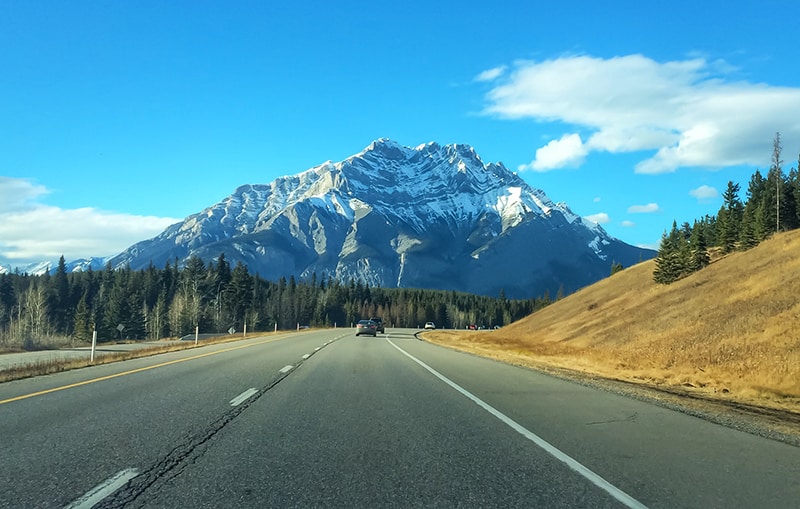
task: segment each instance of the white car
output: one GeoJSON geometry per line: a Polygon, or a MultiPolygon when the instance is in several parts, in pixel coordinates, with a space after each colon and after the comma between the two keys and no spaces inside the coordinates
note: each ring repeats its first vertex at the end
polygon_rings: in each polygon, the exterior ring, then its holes
{"type": "Polygon", "coordinates": [[[433,330],[436,328],[434,322],[426,322],[424,329],[433,330]]]}

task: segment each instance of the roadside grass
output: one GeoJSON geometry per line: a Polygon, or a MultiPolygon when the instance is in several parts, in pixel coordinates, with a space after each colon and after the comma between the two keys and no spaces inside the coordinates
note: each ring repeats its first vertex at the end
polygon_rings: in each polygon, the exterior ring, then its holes
{"type": "Polygon", "coordinates": [[[0,333],[0,353],[50,350],[75,346],[72,338],[67,336],[50,334],[35,338],[31,337],[20,338],[12,337],[6,330],[0,333]]]}
{"type": "MultiPolygon", "coordinates": [[[[226,335],[204,339],[195,346],[194,341],[183,341],[179,343],[172,343],[123,352],[107,353],[95,356],[94,362],[90,361],[88,349],[86,358],[44,360],[0,370],[0,383],[15,380],[50,374],[97,365],[106,364],[123,361],[177,351],[192,349],[212,344],[218,344],[239,341],[252,338],[257,336],[278,335],[288,333],[284,331],[276,332],[249,332],[247,337],[226,335]]],[[[107,347],[117,343],[101,343],[99,348],[107,347]]]]}
{"type": "Polygon", "coordinates": [[[425,333],[424,338],[432,342],[511,362],[533,365],[545,365],[717,399],[800,412],[800,232],[795,231],[779,234],[749,251],[717,257],[709,267],[671,285],[656,285],[652,280],[653,260],[638,264],[577,292],[517,322],[495,331],[439,331],[425,333]]]}

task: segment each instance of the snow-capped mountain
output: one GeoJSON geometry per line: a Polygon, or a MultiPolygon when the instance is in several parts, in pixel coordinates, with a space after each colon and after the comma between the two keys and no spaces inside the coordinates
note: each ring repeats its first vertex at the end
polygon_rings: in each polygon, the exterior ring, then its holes
{"type": "Polygon", "coordinates": [[[195,255],[208,262],[223,254],[232,265],[241,260],[251,272],[273,280],[284,277],[310,278],[312,274],[347,281],[351,279],[381,287],[412,287],[445,289],[497,296],[502,289],[508,297],[526,298],[561,291],[568,293],[609,275],[613,261],[627,266],[654,256],[655,252],[634,247],[609,236],[599,225],[581,219],[564,204],[552,202],[542,190],[534,189],[500,163],[484,164],[471,146],[430,143],[413,148],[380,138],[358,154],[338,163],[328,162],[295,175],[283,177],[264,185],[243,185],[226,199],[172,226],[153,239],[140,242],[108,261],[115,267],[128,264],[135,270],[151,264],[160,266],[195,255]]]}
{"type": "Polygon", "coordinates": [[[11,274],[17,272],[22,274],[37,275],[43,275],[57,265],[50,261],[43,261],[27,264],[22,266],[0,265],[0,275],[5,274],[11,274]]]}
{"type": "MultiPolygon", "coordinates": [[[[5,265],[0,265],[0,275],[5,274],[19,273],[37,276],[47,273],[54,274],[59,264],[59,260],[48,260],[19,266],[5,265]]],[[[66,272],[84,272],[91,269],[95,271],[102,270],[106,265],[108,258],[96,258],[92,257],[87,259],[79,259],[64,263],[66,272]]]]}

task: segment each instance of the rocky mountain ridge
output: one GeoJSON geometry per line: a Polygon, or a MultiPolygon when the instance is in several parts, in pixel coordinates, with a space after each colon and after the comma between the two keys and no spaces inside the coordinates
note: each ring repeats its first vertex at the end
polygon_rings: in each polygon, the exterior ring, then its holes
{"type": "Polygon", "coordinates": [[[145,268],[151,263],[158,267],[196,255],[208,263],[222,254],[232,264],[240,262],[265,279],[322,277],[359,281],[373,286],[435,288],[496,296],[502,291],[508,297],[526,298],[573,291],[609,275],[612,262],[629,266],[656,253],[631,246],[608,235],[600,226],[577,216],[564,204],[552,202],[543,191],[532,187],[500,163],[485,163],[469,145],[442,145],[432,142],[412,148],[381,138],[358,153],[338,163],[329,161],[297,174],[279,178],[268,184],[241,185],[229,197],[170,227],[156,237],[138,243],[108,261],[115,267],[145,268]]]}

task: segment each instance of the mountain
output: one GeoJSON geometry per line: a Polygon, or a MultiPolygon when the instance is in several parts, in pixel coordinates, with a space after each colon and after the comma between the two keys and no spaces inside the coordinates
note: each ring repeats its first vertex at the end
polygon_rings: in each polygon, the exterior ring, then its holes
{"type": "Polygon", "coordinates": [[[579,218],[564,203],[554,203],[541,190],[533,188],[500,163],[484,164],[472,147],[458,144],[442,146],[434,142],[412,148],[381,138],[356,155],[338,163],[328,162],[295,175],[279,178],[267,185],[243,185],[222,201],[169,227],[157,237],[138,243],[108,261],[115,267],[129,265],[134,269],[164,265],[178,259],[180,263],[195,255],[208,262],[223,254],[232,265],[241,262],[265,279],[324,277],[358,281],[375,286],[446,289],[495,296],[503,291],[507,297],[524,298],[574,291],[609,275],[613,261],[628,266],[654,256],[655,252],[634,247],[608,235],[599,225],[579,218]]]}
{"type": "MultiPolygon", "coordinates": [[[[54,274],[59,264],[59,260],[49,260],[29,264],[21,266],[0,265],[0,275],[5,274],[11,274],[17,272],[21,274],[38,275],[42,275],[46,273],[54,274]]],[[[71,261],[65,263],[66,272],[84,272],[90,269],[96,271],[104,269],[106,265],[108,258],[96,258],[92,257],[87,259],[79,259],[71,261]]]]}
{"type": "Polygon", "coordinates": [[[41,261],[43,262],[38,262],[27,264],[23,266],[0,265],[0,275],[5,274],[12,274],[16,272],[33,275],[41,275],[49,271],[58,264],[50,261],[41,261]]]}

